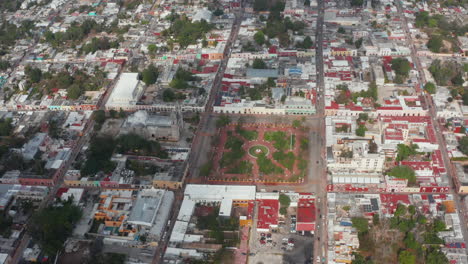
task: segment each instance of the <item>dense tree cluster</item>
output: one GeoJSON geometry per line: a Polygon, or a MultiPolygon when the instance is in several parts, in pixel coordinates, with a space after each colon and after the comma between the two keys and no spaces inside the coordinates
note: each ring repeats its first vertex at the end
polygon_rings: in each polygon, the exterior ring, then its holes
{"type": "Polygon", "coordinates": [[[199,79],[190,72],[182,68],[179,68],[176,73],[173,79],[170,83],[169,85],[171,88],[178,89],[183,89],[192,88],[189,84],[189,82],[197,81],[199,79]]]}
{"type": "Polygon", "coordinates": [[[33,217],[30,227],[29,232],[34,241],[40,245],[42,250],[49,256],[54,256],[62,249],[66,240],[72,233],[74,226],[82,216],[82,212],[80,208],[72,203],[72,199],[61,203],[59,206],[49,206],[36,213],[33,217]]]}
{"type": "Polygon", "coordinates": [[[107,50],[111,48],[118,48],[119,46],[119,42],[117,41],[109,41],[109,39],[105,37],[103,38],[93,38],[90,43],[85,44],[81,49],[82,52],[86,54],[90,53],[94,53],[99,50],[107,50]]]}
{"type": "Polygon", "coordinates": [[[46,31],[44,34],[45,41],[51,44],[55,47],[59,47],[61,45],[66,42],[74,42],[81,41],[87,37],[91,32],[96,32],[94,33],[102,32],[104,29],[103,25],[99,24],[95,21],[90,19],[87,19],[81,24],[74,23],[68,28],[66,32],[59,32],[53,33],[50,31],[46,31]]]}
{"type": "Polygon", "coordinates": [[[464,66],[459,64],[454,61],[446,61],[442,62],[437,59],[433,61],[428,69],[436,81],[437,85],[443,86],[452,85],[457,86],[461,86],[464,82],[463,76],[464,72],[464,66]]]}
{"type": "Polygon", "coordinates": [[[106,73],[97,68],[95,70],[92,76],[81,70],[77,70],[72,74],[66,70],[57,73],[49,72],[43,73],[40,69],[27,66],[25,69],[25,73],[28,81],[27,85],[36,87],[44,94],[51,94],[53,89],[66,89],[68,98],[71,99],[77,99],[87,91],[93,91],[97,90],[103,86],[105,82],[106,73]]]}
{"type": "Polygon", "coordinates": [[[396,73],[395,82],[400,83],[402,83],[408,76],[411,69],[411,65],[409,61],[405,58],[396,58],[392,59],[391,64],[392,70],[396,73]]]}
{"type": "Polygon", "coordinates": [[[147,85],[150,85],[156,83],[157,79],[159,76],[159,72],[157,68],[152,64],[150,64],[146,69],[145,68],[141,74],[141,78],[143,82],[147,85]]]}
{"type": "Polygon", "coordinates": [[[198,40],[203,38],[203,36],[214,28],[214,26],[208,23],[204,20],[193,22],[189,20],[185,16],[181,16],[174,14],[175,19],[173,21],[169,29],[165,30],[162,35],[169,36],[173,36],[178,43],[179,43],[181,47],[187,47],[188,45],[197,43],[198,40]]]}
{"type": "MultiPolygon", "coordinates": [[[[19,27],[14,24],[4,21],[0,25],[0,56],[5,54],[9,52],[9,48],[15,44],[17,40],[33,36],[34,22],[31,20],[24,20],[19,27]]],[[[0,1],[0,4],[4,1],[0,1]]]]}

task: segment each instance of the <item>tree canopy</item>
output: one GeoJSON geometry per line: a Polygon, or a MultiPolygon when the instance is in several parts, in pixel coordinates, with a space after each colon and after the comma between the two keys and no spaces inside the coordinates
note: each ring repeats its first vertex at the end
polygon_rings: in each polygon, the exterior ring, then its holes
{"type": "Polygon", "coordinates": [[[169,29],[163,32],[163,35],[168,36],[173,36],[180,45],[182,47],[187,47],[188,45],[197,43],[197,41],[203,38],[203,36],[214,28],[214,25],[210,24],[204,20],[194,22],[190,21],[187,17],[175,15],[175,19],[172,23],[169,29]]]}
{"type": "Polygon", "coordinates": [[[441,49],[443,46],[443,40],[441,36],[439,35],[431,35],[427,43],[427,48],[428,46],[429,50],[435,53],[439,53],[441,49]]]}
{"type": "Polygon", "coordinates": [[[462,153],[466,155],[468,155],[468,136],[463,136],[459,141],[459,148],[462,153]]]}
{"type": "Polygon", "coordinates": [[[410,69],[411,71],[411,66],[409,62],[406,58],[393,58],[391,62],[391,66],[392,70],[394,70],[397,75],[400,75],[406,77],[408,76],[410,69]]]}
{"type": "Polygon", "coordinates": [[[259,31],[255,33],[254,38],[255,41],[258,45],[263,46],[261,45],[265,44],[265,36],[263,32],[261,31],[259,31]]]}
{"type": "Polygon", "coordinates": [[[424,88],[427,92],[431,94],[435,94],[436,92],[436,88],[435,84],[431,82],[427,82],[424,87],[424,88]]]}
{"type": "Polygon", "coordinates": [[[352,226],[358,230],[358,232],[364,233],[362,232],[367,232],[369,228],[368,224],[368,220],[366,218],[360,217],[353,217],[352,219],[351,217],[352,225],[352,226]]]}
{"type": "Polygon", "coordinates": [[[417,154],[418,153],[417,150],[419,148],[417,144],[410,144],[409,146],[405,144],[398,144],[397,147],[397,156],[396,160],[399,161],[405,160],[409,157],[417,154]]]}
{"type": "Polygon", "coordinates": [[[73,204],[72,199],[61,203],[58,207],[52,205],[43,209],[35,214],[32,218],[30,229],[28,230],[34,241],[38,243],[45,252],[50,256],[54,256],[58,251],[62,250],[65,241],[72,233],[74,225],[81,218],[82,214],[81,209],[73,204]]]}
{"type": "Polygon", "coordinates": [[[289,196],[286,195],[282,193],[279,196],[279,201],[282,207],[289,207],[291,201],[289,197],[289,196]]]}
{"type": "Polygon", "coordinates": [[[146,69],[145,68],[141,74],[142,81],[147,85],[155,84],[159,75],[158,69],[152,64],[150,64],[146,69]]]}
{"type": "Polygon", "coordinates": [[[266,64],[262,59],[256,58],[255,58],[253,62],[252,67],[255,69],[267,69],[267,65],[266,64]]]}

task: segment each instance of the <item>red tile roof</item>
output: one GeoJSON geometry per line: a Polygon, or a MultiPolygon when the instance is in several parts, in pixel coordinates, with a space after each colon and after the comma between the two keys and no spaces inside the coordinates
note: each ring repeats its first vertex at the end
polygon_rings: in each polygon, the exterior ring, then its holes
{"type": "Polygon", "coordinates": [[[260,229],[269,229],[271,224],[272,225],[276,225],[279,223],[278,222],[279,200],[269,199],[263,199],[265,200],[260,200],[259,199],[257,228],[260,229]]]}

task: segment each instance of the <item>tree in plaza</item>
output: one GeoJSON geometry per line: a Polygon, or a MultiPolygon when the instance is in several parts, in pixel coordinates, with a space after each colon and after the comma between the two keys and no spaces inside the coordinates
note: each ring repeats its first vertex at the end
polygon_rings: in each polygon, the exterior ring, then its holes
{"type": "Polygon", "coordinates": [[[436,92],[436,88],[435,84],[431,82],[427,82],[424,87],[424,88],[427,92],[431,94],[435,94],[436,92]]]}
{"type": "Polygon", "coordinates": [[[219,128],[223,127],[229,124],[231,121],[229,117],[229,116],[223,114],[219,116],[216,122],[216,127],[219,128]]]}

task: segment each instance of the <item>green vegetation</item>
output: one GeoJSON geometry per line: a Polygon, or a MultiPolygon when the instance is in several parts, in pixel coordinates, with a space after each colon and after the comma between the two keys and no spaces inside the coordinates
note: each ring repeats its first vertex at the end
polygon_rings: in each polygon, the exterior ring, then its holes
{"type": "Polygon", "coordinates": [[[273,153],[273,159],[277,161],[286,168],[290,170],[293,170],[294,165],[296,158],[293,152],[288,152],[286,153],[279,151],[273,153]]]}
{"type": "Polygon", "coordinates": [[[430,51],[434,52],[435,53],[439,53],[441,49],[443,46],[443,40],[441,36],[437,35],[431,35],[431,36],[426,44],[430,51]]]}
{"type": "Polygon", "coordinates": [[[279,202],[281,206],[280,209],[280,214],[285,215],[287,214],[287,209],[290,205],[291,201],[289,197],[289,196],[286,195],[282,193],[279,196],[279,202]]]}
{"type": "Polygon", "coordinates": [[[416,183],[416,178],[415,173],[410,167],[406,166],[397,166],[393,168],[387,173],[390,177],[391,176],[402,179],[406,179],[408,180],[408,184],[411,185],[416,183]]]}
{"type": "Polygon", "coordinates": [[[4,1],[0,1],[0,12],[6,12],[4,11],[14,12],[20,9],[21,3],[21,1],[13,0],[2,0],[4,1]]]}
{"type": "Polygon", "coordinates": [[[25,73],[28,83],[27,81],[26,87],[34,87],[35,91],[40,93],[41,95],[52,94],[54,89],[66,89],[68,98],[73,100],[77,99],[85,93],[85,91],[95,91],[105,85],[106,79],[106,73],[95,67],[93,75],[90,75],[82,70],[78,70],[71,74],[66,70],[59,72],[49,72],[43,73],[40,69],[27,66],[25,69],[25,73]]]}
{"type": "Polygon", "coordinates": [[[364,1],[362,0],[351,0],[351,6],[357,7],[361,7],[362,6],[364,1]]]}
{"type": "Polygon", "coordinates": [[[159,75],[158,69],[152,64],[150,64],[146,69],[145,68],[141,74],[141,78],[143,82],[147,85],[155,84],[159,75]]]}
{"type": "Polygon", "coordinates": [[[9,238],[11,235],[11,226],[13,222],[11,217],[9,217],[4,211],[0,212],[0,236],[2,236],[4,238],[9,238]]]}
{"type": "Polygon", "coordinates": [[[378,97],[378,88],[375,82],[371,82],[368,87],[368,90],[359,92],[351,93],[347,85],[345,84],[339,85],[335,88],[340,91],[339,95],[335,98],[336,103],[340,104],[344,104],[346,105],[352,101],[356,103],[358,98],[360,97],[365,98],[371,98],[375,101],[377,101],[378,97]]]}
{"type": "MultiPolygon", "coordinates": [[[[32,32],[35,26],[33,20],[24,20],[19,27],[12,23],[7,22],[3,20],[0,25],[0,56],[9,53],[10,48],[15,44],[17,40],[33,36],[32,32]]],[[[1,6],[4,1],[0,1],[0,6],[1,6]]]]}
{"type": "Polygon", "coordinates": [[[296,48],[309,49],[313,46],[313,42],[310,36],[306,36],[303,41],[296,44],[296,48]]]}
{"type": "Polygon", "coordinates": [[[178,14],[174,14],[174,20],[168,30],[163,31],[163,36],[173,36],[178,43],[179,43],[181,47],[186,47],[191,44],[196,44],[198,40],[202,39],[204,35],[213,29],[214,27],[213,25],[208,23],[204,20],[197,22],[191,22],[187,17],[183,16],[179,16],[178,14]]]}
{"type": "Polygon", "coordinates": [[[124,264],[127,258],[127,256],[126,254],[114,253],[104,253],[93,258],[93,262],[91,263],[98,264],[124,264]]]}
{"type": "Polygon", "coordinates": [[[153,176],[155,173],[159,171],[159,167],[153,164],[149,163],[140,162],[136,160],[131,160],[127,159],[126,164],[126,168],[135,172],[136,176],[145,176],[149,175],[153,176]]]}
{"type": "Polygon", "coordinates": [[[436,88],[435,84],[431,82],[427,82],[424,87],[424,90],[428,91],[427,92],[431,94],[435,94],[436,92],[436,88]]]}
{"type": "Polygon", "coordinates": [[[6,71],[10,66],[11,68],[11,65],[9,61],[3,60],[0,59],[0,71],[6,71]]]}
{"type": "Polygon", "coordinates": [[[228,115],[220,114],[222,115],[219,115],[217,120],[216,121],[216,127],[219,128],[224,127],[230,123],[231,121],[228,115]]]}
{"type": "Polygon", "coordinates": [[[407,159],[409,157],[418,154],[417,149],[419,148],[417,144],[410,144],[409,146],[404,144],[398,144],[397,147],[397,156],[396,161],[402,161],[407,159]]]}
{"type": "Polygon", "coordinates": [[[365,125],[360,124],[358,128],[356,130],[356,135],[362,137],[366,136],[365,135],[365,131],[366,133],[367,129],[365,125]]]}
{"type": "MultiPolygon", "coordinates": [[[[438,14],[432,16],[431,17],[427,11],[423,11],[416,13],[416,20],[415,25],[419,28],[428,28],[432,31],[438,32],[442,36],[449,36],[453,34],[460,36],[464,35],[468,30],[468,26],[466,25],[460,24],[454,21],[454,22],[449,23],[446,18],[442,15],[438,14]]],[[[451,1],[454,2],[456,1],[451,1]]]]}
{"type": "Polygon", "coordinates": [[[235,136],[229,136],[225,144],[225,148],[231,150],[228,152],[224,152],[222,157],[219,162],[221,167],[226,167],[234,164],[239,160],[245,155],[245,152],[242,147],[244,142],[239,138],[235,136]]]}
{"type": "Polygon", "coordinates": [[[342,124],[342,125],[335,128],[335,131],[338,133],[348,133],[350,129],[350,125],[346,124],[342,124]]]}
{"type": "Polygon", "coordinates": [[[12,119],[11,118],[8,118],[4,119],[0,119],[0,136],[4,137],[6,136],[10,136],[13,129],[12,123],[12,119]]]}
{"type": "Polygon", "coordinates": [[[172,102],[176,100],[182,100],[186,99],[186,95],[184,93],[180,92],[175,93],[172,88],[167,88],[169,89],[165,89],[162,94],[162,98],[164,102],[172,102]]]}
{"type": "Polygon", "coordinates": [[[282,207],[286,207],[286,208],[290,206],[291,201],[289,197],[289,196],[286,195],[282,193],[279,196],[279,203],[280,203],[282,207]]]}
{"type": "Polygon", "coordinates": [[[258,132],[254,130],[247,130],[242,128],[241,125],[237,125],[239,126],[236,126],[236,133],[237,133],[245,139],[250,141],[255,140],[258,138],[258,132]]]}
{"type": "Polygon", "coordinates": [[[264,137],[265,140],[271,142],[273,142],[273,146],[278,150],[283,151],[290,147],[290,143],[285,132],[279,131],[272,131],[274,132],[269,131],[267,132],[265,132],[264,137]]]}
{"type": "Polygon", "coordinates": [[[125,134],[127,135],[122,135],[117,138],[116,142],[116,149],[118,153],[127,154],[137,155],[142,156],[154,156],[163,159],[168,159],[168,153],[160,146],[159,142],[151,140],[147,140],[140,136],[136,134],[125,134]]]}
{"type": "Polygon", "coordinates": [[[236,246],[237,241],[230,241],[227,239],[225,239],[223,231],[236,231],[239,227],[239,223],[237,218],[233,217],[228,219],[220,218],[218,216],[219,212],[219,208],[215,208],[209,215],[205,216],[199,216],[197,220],[196,227],[201,230],[209,230],[210,232],[209,234],[211,238],[214,238],[216,243],[223,244],[223,246],[236,246]],[[232,243],[234,242],[234,245],[232,243]]]}
{"type": "Polygon", "coordinates": [[[350,220],[352,221],[352,226],[357,229],[358,232],[363,233],[368,231],[369,229],[368,221],[366,218],[360,217],[354,217],[350,220]]]}
{"type": "Polygon", "coordinates": [[[443,62],[437,59],[433,61],[428,69],[430,73],[431,73],[435,80],[437,85],[443,86],[452,85],[459,86],[463,84],[464,67],[456,62],[447,60],[443,62]]]}
{"type": "Polygon", "coordinates": [[[265,36],[263,32],[262,31],[258,31],[254,36],[254,39],[257,44],[261,46],[264,44],[265,44],[265,36]]]}
{"type": "Polygon", "coordinates": [[[98,24],[95,20],[87,19],[81,24],[74,23],[68,28],[66,32],[59,32],[53,33],[50,31],[46,31],[44,34],[45,41],[49,43],[54,47],[59,47],[66,43],[72,43],[76,44],[79,43],[87,37],[91,32],[98,33],[104,31],[105,29],[102,24],[98,24]]]}
{"type": "Polygon", "coordinates": [[[226,172],[232,174],[248,174],[252,173],[253,164],[249,161],[243,160],[236,164],[236,166],[234,166],[228,169],[226,172]]]}
{"type": "Polygon", "coordinates": [[[71,199],[67,201],[63,202],[58,206],[51,205],[38,212],[33,216],[29,230],[28,230],[33,240],[41,246],[41,248],[47,255],[52,256],[62,249],[65,241],[72,233],[74,225],[78,222],[82,215],[81,209],[73,204],[71,199]]]}
{"type": "Polygon", "coordinates": [[[113,153],[115,146],[114,140],[110,137],[94,137],[91,141],[88,154],[87,155],[87,159],[81,171],[81,175],[93,175],[101,171],[108,173],[112,171],[115,167],[115,165],[110,159],[113,153]]]}
{"type": "MultiPolygon", "coordinates": [[[[288,32],[290,30],[299,35],[303,35],[306,24],[302,21],[293,21],[288,17],[285,18],[281,17],[281,12],[284,11],[284,2],[279,1],[277,2],[271,2],[272,4],[270,8],[270,14],[268,18],[266,26],[262,31],[270,38],[278,38],[281,47],[288,47],[291,43],[288,32]]],[[[264,0],[256,0],[259,1],[266,1],[264,0]]]]}
{"type": "Polygon", "coordinates": [[[404,250],[406,251],[401,251],[398,256],[399,263],[402,264],[415,264],[416,262],[416,257],[412,252],[408,251],[404,250]]]}
{"type": "Polygon", "coordinates": [[[459,141],[459,147],[458,147],[463,154],[468,155],[468,136],[463,136],[459,141]]]}
{"type": "Polygon", "coordinates": [[[80,51],[86,54],[90,53],[94,53],[99,50],[107,50],[113,48],[117,48],[119,47],[119,43],[118,41],[114,41],[110,42],[108,38],[104,37],[105,38],[93,38],[90,43],[83,45],[80,51]]]}
{"type": "Polygon", "coordinates": [[[306,138],[301,138],[300,142],[300,146],[301,150],[305,151],[306,150],[308,149],[309,144],[309,140],[306,138]]]}
{"type": "Polygon", "coordinates": [[[346,32],[346,31],[343,27],[339,27],[337,32],[341,34],[345,34],[346,32]]]}
{"type": "MultiPolygon", "coordinates": [[[[403,80],[407,78],[411,69],[411,65],[409,61],[405,58],[393,58],[391,62],[391,67],[394,72],[395,70],[396,76],[396,78],[398,78],[403,81],[403,80]]],[[[402,83],[403,82],[399,82],[395,81],[398,83],[402,83]]]]}
{"type": "Polygon", "coordinates": [[[211,163],[210,161],[206,163],[201,166],[199,171],[199,175],[203,177],[208,177],[211,172],[213,166],[212,165],[212,161],[211,163]]]}
{"type": "Polygon", "coordinates": [[[277,166],[269,159],[263,154],[261,155],[259,155],[257,159],[257,163],[259,167],[259,171],[263,174],[267,175],[272,174],[282,174],[284,173],[283,169],[277,166]]]}
{"type": "Polygon", "coordinates": [[[183,89],[192,88],[189,84],[189,82],[197,81],[198,79],[191,72],[187,71],[182,68],[179,68],[176,73],[173,79],[169,84],[170,87],[176,89],[183,89]]]}
{"type": "Polygon", "coordinates": [[[267,65],[266,64],[262,59],[256,58],[255,58],[253,62],[252,67],[255,69],[267,69],[267,65]]]}

